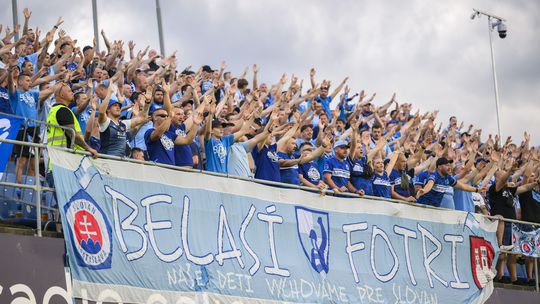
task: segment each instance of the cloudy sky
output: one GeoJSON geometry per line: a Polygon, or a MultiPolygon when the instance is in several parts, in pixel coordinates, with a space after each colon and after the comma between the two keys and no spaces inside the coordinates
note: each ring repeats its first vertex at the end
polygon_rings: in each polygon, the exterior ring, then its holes
{"type": "MultiPolygon", "coordinates": [[[[271,83],[276,82],[281,73],[294,73],[308,82],[310,66],[317,68],[317,79],[331,79],[335,86],[347,75],[353,92],[365,89],[368,94],[377,92],[376,103],[385,103],[395,91],[400,102],[411,102],[423,111],[440,110],[439,119],[446,121],[451,114],[468,124],[472,123],[484,129],[484,134],[496,132],[496,116],[488,34],[486,17],[470,20],[473,7],[489,12],[507,19],[508,35],[503,41],[494,31],[494,44],[500,94],[502,136],[512,135],[518,142],[525,130],[532,132],[533,143],[540,144],[540,7],[540,1],[513,0],[439,1],[365,1],[275,0],[269,1],[247,0],[199,0],[185,1],[161,0],[166,53],[176,50],[180,67],[191,65],[195,67],[206,64],[216,67],[225,59],[229,70],[239,75],[246,66],[258,63],[262,80],[271,83]]],[[[135,40],[138,49],[150,45],[159,49],[154,1],[98,0],[99,27],[105,29],[110,39],[135,40]]],[[[59,14],[66,20],[62,27],[70,34],[78,38],[80,45],[91,44],[93,35],[91,1],[47,0],[19,0],[19,20],[23,21],[22,8],[29,7],[33,12],[30,25],[48,29],[59,14]]],[[[4,7],[0,12],[0,24],[12,24],[11,1],[1,0],[4,7]]]]}

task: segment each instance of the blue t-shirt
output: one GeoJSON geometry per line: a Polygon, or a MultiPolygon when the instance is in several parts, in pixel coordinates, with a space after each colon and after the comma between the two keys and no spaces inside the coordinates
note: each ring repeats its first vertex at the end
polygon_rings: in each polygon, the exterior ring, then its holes
{"type": "MultiPolygon", "coordinates": [[[[37,108],[39,100],[39,91],[29,90],[31,91],[23,91],[17,90],[16,92],[10,95],[10,100],[11,106],[14,111],[15,115],[22,116],[27,118],[37,120],[37,108]]],[[[29,121],[27,126],[35,126],[34,122],[29,121]]]]}
{"type": "MultiPolygon", "coordinates": [[[[91,113],[91,107],[89,103],[86,108],[78,115],[76,115],[78,121],[81,128],[82,135],[83,134],[84,134],[86,129],[87,123],[90,117],[91,113]]],[[[76,106],[72,108],[71,109],[74,114],[78,113],[77,112],[78,107],[76,106]]]]}
{"type": "Polygon", "coordinates": [[[320,97],[322,96],[318,96],[317,95],[316,100],[320,102],[322,107],[326,114],[329,120],[332,120],[332,117],[330,107],[331,100],[332,101],[330,96],[328,96],[325,98],[320,97]]]}
{"type": "Polygon", "coordinates": [[[26,61],[30,61],[33,64],[34,68],[34,74],[37,73],[37,69],[38,61],[39,54],[37,52],[26,56],[19,57],[18,60],[18,66],[20,70],[22,68],[22,64],[26,61]]]}
{"type": "Polygon", "coordinates": [[[408,180],[410,185],[411,181],[411,180],[409,176],[406,172],[403,174],[397,170],[393,169],[389,177],[390,182],[394,187],[394,191],[398,194],[404,197],[409,197],[411,196],[410,189],[408,186],[405,190],[401,187],[402,183],[402,177],[405,176],[408,180]]]}
{"type": "MultiPolygon", "coordinates": [[[[473,212],[475,211],[475,207],[471,192],[469,192],[459,189],[455,188],[457,189],[454,189],[454,193],[453,197],[454,199],[455,209],[458,210],[469,212],[473,212]]],[[[471,182],[469,182],[468,185],[471,185],[471,182]]]]}
{"type": "Polygon", "coordinates": [[[175,165],[174,148],[175,144],[174,143],[177,135],[169,130],[165,131],[163,135],[157,140],[151,142],[150,136],[154,129],[153,127],[145,131],[144,137],[148,154],[149,156],[149,161],[154,161],[154,162],[172,165],[175,165]]]}
{"type": "MultiPolygon", "coordinates": [[[[300,184],[298,168],[297,164],[292,166],[286,167],[281,167],[280,165],[280,181],[283,183],[298,185],[300,184]]],[[[282,152],[278,152],[278,156],[280,160],[293,160],[297,158],[292,154],[287,154],[282,152]]]]}
{"type": "Polygon", "coordinates": [[[425,185],[426,181],[430,174],[428,170],[423,170],[425,171],[420,172],[413,180],[414,185],[419,185],[423,187],[425,185]]]}
{"type": "Polygon", "coordinates": [[[234,142],[234,134],[230,134],[222,137],[218,140],[212,137],[205,141],[205,148],[207,160],[206,166],[206,170],[214,172],[227,173],[227,164],[228,152],[229,148],[234,142]]]}
{"type": "Polygon", "coordinates": [[[134,137],[132,141],[130,141],[130,144],[132,148],[136,147],[142,149],[143,151],[147,151],[147,148],[145,140],[145,134],[147,130],[153,128],[153,123],[154,122],[150,121],[142,125],[137,133],[134,137]]]}
{"type": "MultiPolygon", "coordinates": [[[[175,166],[193,166],[193,155],[191,150],[191,146],[189,145],[175,145],[174,151],[175,159],[175,166]]],[[[178,136],[182,137],[186,137],[187,135],[185,131],[185,126],[183,123],[177,127],[171,124],[170,131],[175,133],[178,136]]]]}
{"type": "Polygon", "coordinates": [[[264,100],[263,108],[265,109],[272,105],[274,102],[275,97],[273,96],[268,95],[265,101],[264,100]]]}
{"type": "MultiPolygon", "coordinates": [[[[124,98],[123,102],[122,103],[122,108],[128,106],[133,105],[133,102],[128,98],[124,98]]],[[[128,117],[128,111],[131,109],[126,109],[121,112],[121,117],[128,117]]]]}
{"type": "Polygon", "coordinates": [[[390,181],[386,172],[385,170],[382,175],[375,173],[374,174],[372,178],[373,191],[373,195],[379,197],[391,198],[391,186],[390,181]]]}
{"type": "Polygon", "coordinates": [[[8,89],[4,87],[0,87],[0,112],[1,112],[9,114],[13,114],[13,111],[10,102],[9,94],[8,89]]]}
{"type": "Polygon", "coordinates": [[[299,174],[300,174],[307,180],[311,183],[315,185],[318,185],[321,179],[321,175],[317,167],[317,165],[313,160],[312,162],[301,164],[299,166],[299,174]]]}
{"type": "Polygon", "coordinates": [[[326,161],[324,170],[324,174],[330,173],[332,180],[336,185],[336,186],[340,188],[344,186],[347,187],[350,176],[350,167],[349,163],[345,160],[340,160],[333,156],[326,161]]]}
{"type": "Polygon", "coordinates": [[[209,90],[213,88],[213,84],[211,80],[204,80],[201,84],[201,90],[202,94],[206,93],[209,90]]]}
{"type": "Polygon", "coordinates": [[[273,144],[269,146],[264,145],[260,151],[259,151],[257,147],[252,150],[252,155],[256,167],[255,176],[256,179],[259,179],[271,181],[280,182],[281,179],[279,162],[279,158],[277,154],[277,144],[273,144]]]}
{"type": "Polygon", "coordinates": [[[363,189],[366,195],[373,196],[373,187],[371,179],[366,176],[367,157],[363,157],[360,159],[354,159],[354,162],[349,156],[347,159],[350,165],[350,174],[351,172],[350,180],[354,187],[358,190],[363,189]]]}
{"type": "Polygon", "coordinates": [[[430,177],[424,182],[426,183],[433,179],[435,183],[430,191],[419,198],[418,201],[419,203],[438,207],[440,206],[443,199],[444,194],[450,189],[447,188],[453,187],[457,182],[452,176],[448,175],[446,177],[442,177],[437,171],[428,176],[430,177]]]}

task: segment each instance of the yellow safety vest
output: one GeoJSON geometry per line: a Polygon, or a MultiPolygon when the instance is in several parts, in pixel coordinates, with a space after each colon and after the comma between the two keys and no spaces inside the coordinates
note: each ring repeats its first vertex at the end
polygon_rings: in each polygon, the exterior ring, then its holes
{"type": "MultiPolygon", "coordinates": [[[[65,135],[65,129],[60,128],[55,126],[59,125],[56,117],[56,113],[62,108],[66,108],[72,114],[76,133],[81,133],[81,129],[78,121],[76,117],[72,111],[67,107],[61,104],[55,104],[51,109],[48,114],[46,122],[48,123],[46,137],[48,146],[56,146],[67,147],[67,138],[65,135]]],[[[74,145],[74,150],[84,150],[83,148],[75,144],[74,145]]],[[[75,137],[70,140],[75,140],[75,137]]]]}

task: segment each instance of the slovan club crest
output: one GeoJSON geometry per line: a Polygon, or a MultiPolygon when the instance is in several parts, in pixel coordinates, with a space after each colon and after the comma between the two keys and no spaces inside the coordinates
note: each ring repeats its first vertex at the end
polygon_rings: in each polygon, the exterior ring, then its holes
{"type": "Polygon", "coordinates": [[[111,267],[112,253],[112,229],[105,216],[104,213],[95,201],[82,189],[76,193],[64,207],[65,214],[71,241],[77,261],[79,265],[91,269],[106,269],[111,267]]]}
{"type": "Polygon", "coordinates": [[[304,253],[311,267],[319,274],[324,275],[329,272],[329,260],[330,232],[329,218],[328,213],[297,206],[295,207],[297,224],[298,237],[304,253]]]}

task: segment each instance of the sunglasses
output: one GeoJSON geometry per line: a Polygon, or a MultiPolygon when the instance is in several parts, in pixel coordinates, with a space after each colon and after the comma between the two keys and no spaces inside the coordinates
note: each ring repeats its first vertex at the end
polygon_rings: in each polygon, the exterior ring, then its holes
{"type": "Polygon", "coordinates": [[[327,90],[330,88],[326,87],[321,87],[321,90],[327,90]]]}
{"type": "Polygon", "coordinates": [[[164,114],[156,114],[155,116],[157,117],[166,118],[170,115],[164,114]]]}

